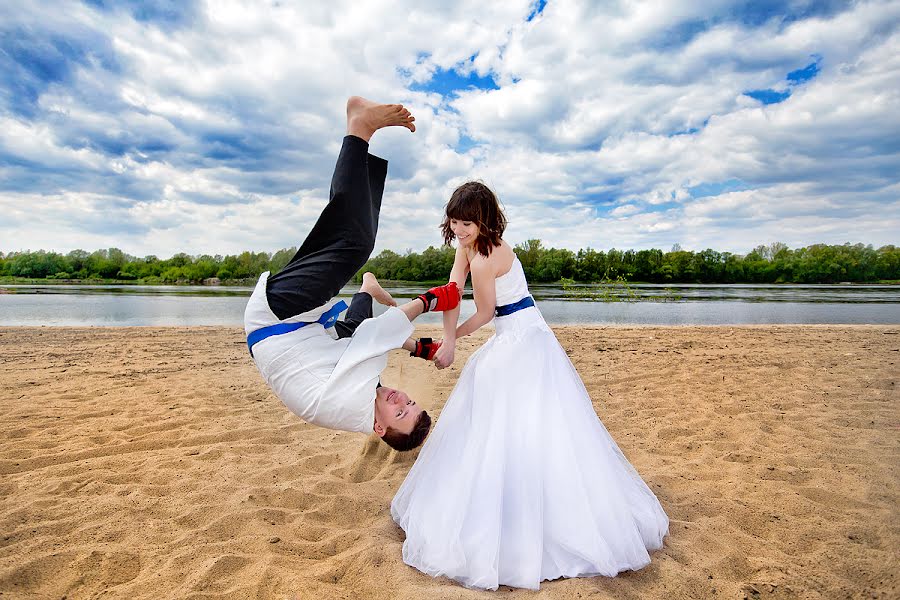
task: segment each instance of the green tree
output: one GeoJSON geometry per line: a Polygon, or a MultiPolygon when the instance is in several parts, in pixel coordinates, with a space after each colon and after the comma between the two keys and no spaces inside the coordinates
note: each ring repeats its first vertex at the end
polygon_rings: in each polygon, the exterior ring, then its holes
{"type": "Polygon", "coordinates": [[[576,261],[574,253],[568,250],[562,249],[548,249],[542,251],[537,263],[534,268],[535,277],[536,281],[547,282],[556,282],[563,278],[570,278],[574,275],[576,261]]]}
{"type": "MultiPolygon", "coordinates": [[[[744,256],[707,249],[697,253],[683,250],[676,244],[669,253],[654,249],[640,251],[611,249],[606,253],[588,248],[574,253],[568,250],[544,247],[540,240],[532,239],[514,247],[530,281],[537,282],[553,281],[606,282],[620,279],[662,282],[789,282],[808,283],[863,282],[883,280],[900,281],[900,250],[892,244],[878,248],[862,244],[825,245],[817,244],[793,250],[780,242],[757,246],[744,256]]],[[[152,255],[140,259],[129,255],[116,247],[90,252],[75,250],[64,255],[46,250],[0,253],[0,275],[29,278],[96,277],[153,282],[198,282],[214,276],[224,279],[255,279],[264,271],[278,272],[296,252],[294,248],[280,250],[274,254],[246,252],[236,255],[221,256],[177,254],[164,261],[152,255]]],[[[456,253],[452,247],[428,247],[421,254],[409,250],[403,255],[387,250],[370,259],[357,276],[368,269],[382,279],[418,281],[440,281],[448,277],[456,253]]]]}
{"type": "Polygon", "coordinates": [[[298,248],[293,247],[292,248],[282,249],[274,253],[269,262],[267,270],[274,274],[280,272],[290,261],[296,253],[298,248]]]}
{"type": "Polygon", "coordinates": [[[534,279],[537,275],[538,264],[544,251],[540,240],[536,239],[530,239],[525,242],[514,247],[514,251],[517,255],[527,279],[534,279]]]}
{"type": "Polygon", "coordinates": [[[606,256],[604,252],[594,250],[590,248],[584,250],[579,250],[575,257],[575,270],[574,279],[583,282],[596,282],[602,279],[607,269],[606,256]]]}

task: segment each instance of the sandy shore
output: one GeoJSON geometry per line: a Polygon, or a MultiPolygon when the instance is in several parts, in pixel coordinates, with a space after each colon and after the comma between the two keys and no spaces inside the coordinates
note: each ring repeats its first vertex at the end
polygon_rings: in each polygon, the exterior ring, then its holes
{"type": "MultiPolygon", "coordinates": [[[[626,455],[657,494],[671,519],[670,535],[647,569],[615,577],[544,582],[541,591],[476,592],[421,574],[401,563],[402,532],[390,520],[388,504],[416,456],[395,454],[374,438],[311,427],[289,413],[264,385],[250,361],[240,331],[232,328],[0,328],[0,596],[14,598],[492,598],[900,598],[900,328],[893,326],[768,326],[764,327],[556,328],[594,400],[594,407],[626,455]]],[[[396,351],[384,382],[407,387],[433,415],[439,413],[466,358],[490,332],[460,342],[457,364],[442,372],[396,351]]]]}

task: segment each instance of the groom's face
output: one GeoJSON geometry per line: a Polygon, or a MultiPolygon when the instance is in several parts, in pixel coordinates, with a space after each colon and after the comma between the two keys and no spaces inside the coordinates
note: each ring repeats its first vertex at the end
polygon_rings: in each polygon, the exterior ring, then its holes
{"type": "Polygon", "coordinates": [[[403,391],[382,386],[377,389],[375,401],[375,431],[382,437],[388,428],[392,428],[406,434],[411,432],[422,409],[403,391]]]}

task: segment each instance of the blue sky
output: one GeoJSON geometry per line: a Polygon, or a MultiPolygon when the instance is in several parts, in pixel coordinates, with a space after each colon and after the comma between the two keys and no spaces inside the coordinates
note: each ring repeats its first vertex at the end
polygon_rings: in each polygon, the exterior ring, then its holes
{"type": "Polygon", "coordinates": [[[596,2],[561,1],[313,3],[226,1],[219,2],[125,1],[49,2],[0,5],[0,251],[120,248],[134,255],[271,251],[300,244],[326,200],[329,178],[344,130],[344,103],[350,94],[405,104],[416,114],[419,131],[379,131],[371,150],[391,161],[377,249],[418,250],[441,243],[437,227],[443,206],[455,186],[471,178],[487,182],[500,195],[511,221],[506,237],[512,244],[536,237],[555,247],[716,249],[744,253],[759,244],[870,243],[876,246],[900,242],[900,1],[596,2]]]}

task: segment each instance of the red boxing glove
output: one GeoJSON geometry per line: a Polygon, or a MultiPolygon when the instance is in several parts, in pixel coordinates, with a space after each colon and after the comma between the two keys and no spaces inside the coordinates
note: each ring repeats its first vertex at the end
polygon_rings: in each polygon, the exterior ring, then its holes
{"type": "Polygon", "coordinates": [[[433,359],[442,342],[440,341],[435,341],[431,338],[427,337],[423,337],[416,341],[416,346],[414,351],[410,352],[410,356],[418,357],[429,361],[433,359]]]}
{"type": "Polygon", "coordinates": [[[455,309],[459,304],[461,296],[456,282],[452,281],[447,284],[432,288],[418,297],[423,303],[425,307],[425,312],[434,311],[443,311],[455,309]]]}

